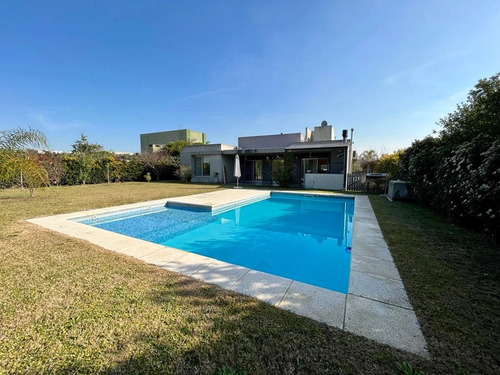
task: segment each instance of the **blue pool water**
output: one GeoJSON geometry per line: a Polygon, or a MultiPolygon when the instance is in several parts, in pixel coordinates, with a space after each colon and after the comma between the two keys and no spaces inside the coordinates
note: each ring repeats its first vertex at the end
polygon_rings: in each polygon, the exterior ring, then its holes
{"type": "Polygon", "coordinates": [[[160,207],[106,215],[78,221],[100,228],[213,258],[223,261],[337,291],[347,294],[350,264],[350,254],[352,223],[354,200],[349,198],[326,197],[279,193],[273,193],[271,198],[215,214],[209,211],[182,208],[160,207]]]}

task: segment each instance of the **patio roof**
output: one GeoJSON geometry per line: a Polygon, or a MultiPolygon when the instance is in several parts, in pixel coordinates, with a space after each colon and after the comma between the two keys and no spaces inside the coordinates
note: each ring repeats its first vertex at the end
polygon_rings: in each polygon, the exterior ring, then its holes
{"type": "Polygon", "coordinates": [[[308,150],[315,149],[313,150],[322,149],[328,150],[326,149],[336,148],[347,147],[350,145],[346,142],[338,141],[323,141],[319,142],[305,142],[295,143],[285,149],[288,150],[308,150]]]}

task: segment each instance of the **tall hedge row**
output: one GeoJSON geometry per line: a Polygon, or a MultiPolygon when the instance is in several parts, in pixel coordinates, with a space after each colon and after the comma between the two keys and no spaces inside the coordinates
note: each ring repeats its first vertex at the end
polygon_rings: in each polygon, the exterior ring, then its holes
{"type": "Polygon", "coordinates": [[[455,222],[500,239],[500,78],[498,74],[487,80],[481,80],[469,94],[467,102],[458,106],[456,111],[440,121],[443,130],[435,137],[430,136],[422,140],[416,141],[401,155],[400,162],[401,174],[410,181],[414,196],[422,203],[442,212],[455,222]]]}
{"type": "Polygon", "coordinates": [[[165,180],[176,179],[175,173],[179,166],[178,158],[174,158],[164,154],[156,157],[152,160],[151,155],[114,155],[111,153],[103,151],[104,152],[84,153],[70,153],[58,154],[47,152],[40,154],[33,153],[32,157],[48,172],[49,180],[51,185],[69,185],[92,184],[111,182],[140,181],[144,181],[144,176],[148,173],[158,180],[165,180]]]}
{"type": "Polygon", "coordinates": [[[134,157],[126,159],[114,156],[107,153],[92,155],[84,155],[66,154],[62,156],[62,163],[64,170],[60,183],[64,185],[91,184],[110,182],[115,182],[136,181],[142,178],[145,172],[146,168],[140,161],[138,157],[134,157]]]}

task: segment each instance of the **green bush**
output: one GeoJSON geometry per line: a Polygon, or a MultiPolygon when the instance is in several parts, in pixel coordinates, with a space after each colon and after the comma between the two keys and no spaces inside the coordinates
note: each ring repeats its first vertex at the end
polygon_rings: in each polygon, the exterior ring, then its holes
{"type": "Polygon", "coordinates": [[[493,141],[489,136],[481,134],[469,142],[465,142],[454,150],[442,163],[438,168],[438,176],[443,179],[440,200],[441,206],[448,214],[454,220],[473,229],[493,234],[499,231],[500,223],[500,140],[493,141]]]}
{"type": "Polygon", "coordinates": [[[400,171],[400,158],[404,151],[405,150],[399,150],[391,154],[385,154],[380,157],[377,162],[373,168],[373,171],[377,173],[386,173],[388,174],[387,178],[394,180],[401,178],[400,171]]]}
{"type": "Polygon", "coordinates": [[[276,157],[276,159],[272,160],[272,172],[271,174],[272,180],[277,182],[280,187],[287,187],[294,183],[295,174],[295,170],[293,162],[293,157],[291,152],[285,152],[284,157],[276,157]]]}
{"type": "Polygon", "coordinates": [[[400,156],[400,168],[402,176],[411,182],[412,192],[421,203],[430,206],[446,215],[455,222],[478,231],[487,233],[500,240],[500,73],[488,80],[481,80],[469,94],[467,103],[459,105],[456,111],[440,121],[443,128],[438,137],[428,137],[420,141],[416,141],[400,156]]]}
{"type": "Polygon", "coordinates": [[[425,205],[434,206],[435,199],[439,194],[440,179],[437,173],[437,169],[443,158],[443,152],[442,143],[438,138],[428,137],[423,140],[415,141],[410,148],[406,149],[400,158],[400,172],[404,179],[411,182],[411,189],[412,193],[419,201],[425,205]]]}

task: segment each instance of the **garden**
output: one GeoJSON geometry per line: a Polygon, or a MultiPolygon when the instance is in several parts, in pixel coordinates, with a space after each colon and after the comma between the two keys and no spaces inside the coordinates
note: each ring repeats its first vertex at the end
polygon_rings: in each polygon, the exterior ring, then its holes
{"type": "Polygon", "coordinates": [[[1,210],[0,215],[1,258],[0,267],[0,373],[94,373],[251,374],[376,373],[399,374],[398,366],[408,365],[427,374],[498,374],[499,324],[499,248],[491,239],[454,225],[427,209],[413,203],[393,202],[378,196],[369,196],[426,338],[431,357],[427,359],[397,350],[276,308],[251,298],[233,293],[100,248],[85,241],[70,238],[27,223],[26,218],[210,191],[222,188],[216,185],[129,182],[120,184],[105,184],[53,187],[41,190],[31,199],[26,191],[11,189],[0,191],[1,210]]]}
{"type": "Polygon", "coordinates": [[[500,309],[500,248],[499,244],[500,212],[500,75],[478,82],[466,102],[441,121],[442,131],[414,143],[408,149],[375,160],[374,167],[411,182],[411,201],[390,201],[380,195],[368,195],[428,344],[429,359],[392,348],[274,307],[265,303],[103,249],[87,242],[55,233],[26,222],[30,218],[213,191],[227,186],[158,181],[170,177],[181,178],[175,147],[147,156],[131,155],[118,157],[89,142],[84,135],[73,146],[72,152],[64,154],[39,153],[28,148],[46,145],[44,134],[32,129],[0,131],[0,373],[13,374],[137,374],[361,374],[498,374],[500,370],[500,309]]]}

